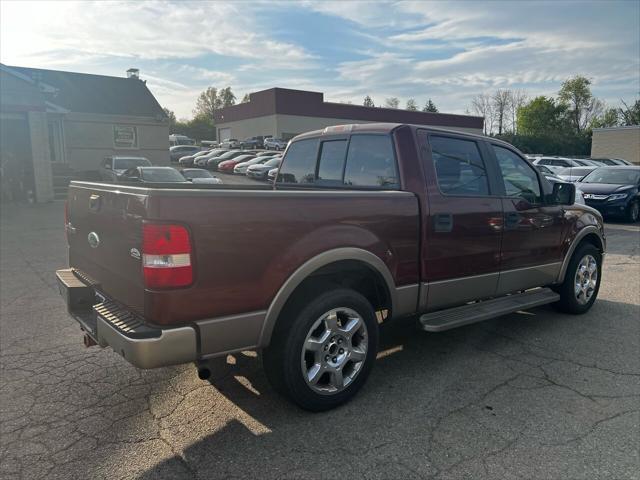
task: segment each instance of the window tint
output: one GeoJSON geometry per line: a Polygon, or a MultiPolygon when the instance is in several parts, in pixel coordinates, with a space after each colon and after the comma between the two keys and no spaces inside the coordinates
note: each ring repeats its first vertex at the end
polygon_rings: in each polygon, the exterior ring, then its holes
{"type": "Polygon", "coordinates": [[[332,181],[341,184],[347,144],[346,140],[340,140],[338,141],[330,141],[322,142],[318,170],[318,181],[322,183],[324,181],[332,181]]]}
{"type": "Polygon", "coordinates": [[[512,197],[520,197],[532,204],[540,204],[542,199],[539,182],[536,174],[530,166],[520,157],[506,148],[492,145],[494,150],[503,179],[506,195],[512,197]]]}
{"type": "Polygon", "coordinates": [[[350,140],[344,179],[344,184],[353,186],[398,188],[399,184],[391,137],[384,135],[352,135],[350,140]]]}
{"type": "Polygon", "coordinates": [[[472,196],[489,194],[488,182],[486,170],[478,148],[476,142],[472,141],[443,137],[431,136],[430,140],[432,155],[437,177],[438,184],[442,193],[452,195],[465,195],[472,196]]]}
{"type": "Polygon", "coordinates": [[[307,184],[314,183],[315,179],[315,172],[317,153],[318,139],[309,139],[295,142],[290,144],[285,157],[283,161],[283,165],[279,172],[277,181],[285,183],[298,183],[307,184]]]}

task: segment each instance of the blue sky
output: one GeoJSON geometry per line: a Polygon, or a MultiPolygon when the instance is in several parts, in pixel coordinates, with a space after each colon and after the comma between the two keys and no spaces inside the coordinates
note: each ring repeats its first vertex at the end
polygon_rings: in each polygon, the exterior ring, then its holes
{"type": "Polygon", "coordinates": [[[593,79],[593,92],[612,106],[617,106],[621,98],[632,102],[640,93],[640,1],[589,2],[513,1],[489,2],[326,2],[312,1],[250,2],[157,2],[139,3],[95,2],[18,2],[4,0],[0,4],[0,62],[7,64],[122,76],[129,67],[137,67],[160,103],[174,110],[179,117],[190,117],[198,93],[208,86],[231,86],[239,99],[246,93],[276,86],[323,91],[327,100],[360,103],[367,93],[380,105],[386,97],[415,98],[420,106],[431,97],[442,111],[463,113],[474,95],[500,88],[522,89],[530,95],[555,95],[563,79],[579,73],[593,79]]]}

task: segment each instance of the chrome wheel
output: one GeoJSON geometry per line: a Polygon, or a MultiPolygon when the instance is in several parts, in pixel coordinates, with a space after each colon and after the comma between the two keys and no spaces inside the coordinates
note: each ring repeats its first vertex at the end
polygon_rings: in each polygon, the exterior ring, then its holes
{"type": "Polygon", "coordinates": [[[587,253],[580,261],[577,267],[574,282],[574,292],[577,302],[582,305],[588,303],[594,294],[596,288],[598,277],[598,265],[595,257],[587,253]]]}
{"type": "Polygon", "coordinates": [[[368,346],[368,335],[367,328],[363,319],[356,311],[345,307],[331,309],[316,320],[309,331],[304,342],[301,355],[301,366],[303,376],[307,384],[314,392],[326,395],[338,393],[350,385],[361,371],[366,359],[368,346]]]}

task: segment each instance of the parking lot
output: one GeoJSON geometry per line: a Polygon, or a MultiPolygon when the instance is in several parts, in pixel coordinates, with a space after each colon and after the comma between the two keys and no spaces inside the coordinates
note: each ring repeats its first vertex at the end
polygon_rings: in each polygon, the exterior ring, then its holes
{"type": "Polygon", "coordinates": [[[62,202],[36,206],[3,205],[1,221],[0,425],[2,478],[49,479],[123,478],[172,479],[258,478],[262,479],[369,478],[391,479],[446,478],[617,479],[640,478],[640,227],[615,223],[607,224],[608,248],[599,300],[586,316],[565,316],[545,307],[504,317],[440,334],[429,334],[415,330],[410,321],[385,327],[380,357],[365,388],[354,401],[335,411],[310,415],[279,398],[266,383],[257,354],[248,352],[215,362],[211,381],[200,381],[192,365],[145,371],[136,370],[112,351],[83,347],[78,326],[68,317],[55,285],[54,270],[66,265],[62,202]]]}

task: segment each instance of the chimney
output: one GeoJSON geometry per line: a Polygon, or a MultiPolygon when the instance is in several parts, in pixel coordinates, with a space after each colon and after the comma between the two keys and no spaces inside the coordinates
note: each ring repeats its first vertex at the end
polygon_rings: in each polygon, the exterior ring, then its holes
{"type": "Polygon", "coordinates": [[[135,68],[131,68],[126,71],[127,77],[128,78],[132,78],[139,79],[139,69],[135,68]]]}

